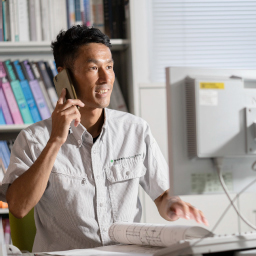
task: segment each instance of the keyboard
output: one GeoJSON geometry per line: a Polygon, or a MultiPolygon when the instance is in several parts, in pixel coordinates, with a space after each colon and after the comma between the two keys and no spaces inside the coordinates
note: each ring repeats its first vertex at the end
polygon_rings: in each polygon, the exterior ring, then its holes
{"type": "Polygon", "coordinates": [[[232,251],[236,250],[251,249],[256,248],[256,232],[247,232],[245,233],[239,233],[231,235],[216,235],[212,237],[208,237],[203,239],[199,239],[185,240],[187,241],[182,240],[175,244],[171,246],[158,251],[153,256],[166,256],[164,255],[173,256],[181,255],[196,254],[203,254],[217,252],[232,251]]]}

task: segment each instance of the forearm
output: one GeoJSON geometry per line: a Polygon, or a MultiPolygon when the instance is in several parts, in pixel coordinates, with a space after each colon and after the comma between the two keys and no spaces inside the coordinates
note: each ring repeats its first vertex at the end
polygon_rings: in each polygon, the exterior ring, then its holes
{"type": "Polygon", "coordinates": [[[8,189],[6,196],[10,212],[17,218],[21,218],[25,216],[38,202],[42,196],[46,188],[48,180],[59,150],[61,146],[61,144],[54,142],[48,142],[48,143],[38,158],[35,162],[27,171],[14,181],[8,189]]]}

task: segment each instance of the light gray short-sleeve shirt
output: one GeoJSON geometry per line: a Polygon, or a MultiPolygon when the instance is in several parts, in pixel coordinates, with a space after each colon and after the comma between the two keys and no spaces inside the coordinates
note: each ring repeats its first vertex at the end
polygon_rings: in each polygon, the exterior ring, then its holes
{"type": "MultiPolygon", "coordinates": [[[[154,138],[151,133],[148,125],[143,119],[127,113],[113,110],[105,109],[105,121],[99,138],[93,144],[93,138],[81,124],[75,128],[72,122],[69,135],[59,151],[48,181],[47,187],[41,199],[35,207],[35,220],[37,231],[34,244],[33,251],[56,251],[83,248],[90,248],[105,245],[113,244],[108,235],[108,230],[111,224],[118,221],[131,222],[139,222],[141,217],[141,208],[138,196],[139,183],[150,197],[154,200],[169,188],[168,173],[168,167],[154,138]]],[[[9,185],[27,170],[37,159],[46,145],[51,133],[52,123],[50,118],[34,124],[20,132],[12,149],[10,164],[1,189],[4,196],[9,185]]]]}

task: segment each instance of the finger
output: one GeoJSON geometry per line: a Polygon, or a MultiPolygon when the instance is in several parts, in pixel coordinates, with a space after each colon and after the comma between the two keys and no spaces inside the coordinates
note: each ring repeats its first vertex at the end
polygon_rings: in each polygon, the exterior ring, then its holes
{"type": "Polygon", "coordinates": [[[70,123],[73,121],[71,120],[75,120],[74,124],[76,128],[77,126],[80,122],[80,116],[76,113],[69,115],[70,121],[71,119],[70,123]]]}
{"type": "Polygon", "coordinates": [[[171,209],[175,214],[176,212],[176,215],[182,218],[189,219],[190,219],[190,213],[189,206],[184,202],[175,202],[177,203],[173,203],[171,209]]]}
{"type": "Polygon", "coordinates": [[[84,104],[81,100],[77,99],[68,99],[62,106],[59,110],[62,111],[70,107],[76,105],[74,106],[84,107],[84,104]]]}
{"type": "Polygon", "coordinates": [[[61,111],[60,112],[61,115],[63,116],[72,114],[76,113],[80,115],[79,111],[78,111],[76,106],[70,106],[70,107],[65,109],[61,111]]]}
{"type": "Polygon", "coordinates": [[[199,210],[192,206],[190,206],[190,215],[192,220],[193,218],[196,222],[201,223],[202,223],[201,215],[199,210]]]}
{"type": "Polygon", "coordinates": [[[59,104],[63,104],[66,94],[66,90],[64,87],[61,92],[60,96],[57,103],[59,104]]]}
{"type": "Polygon", "coordinates": [[[202,211],[199,211],[202,221],[206,226],[209,226],[209,222],[208,221],[204,215],[202,211]]]}

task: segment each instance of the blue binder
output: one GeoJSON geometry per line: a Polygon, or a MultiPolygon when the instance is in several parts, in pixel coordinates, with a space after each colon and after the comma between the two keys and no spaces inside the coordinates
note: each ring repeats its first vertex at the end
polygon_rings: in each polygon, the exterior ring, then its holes
{"type": "Polygon", "coordinates": [[[20,83],[23,93],[28,105],[32,118],[34,122],[37,122],[42,120],[39,112],[35,101],[32,93],[28,82],[25,78],[18,60],[17,60],[13,62],[14,69],[20,81],[20,83]]]}

